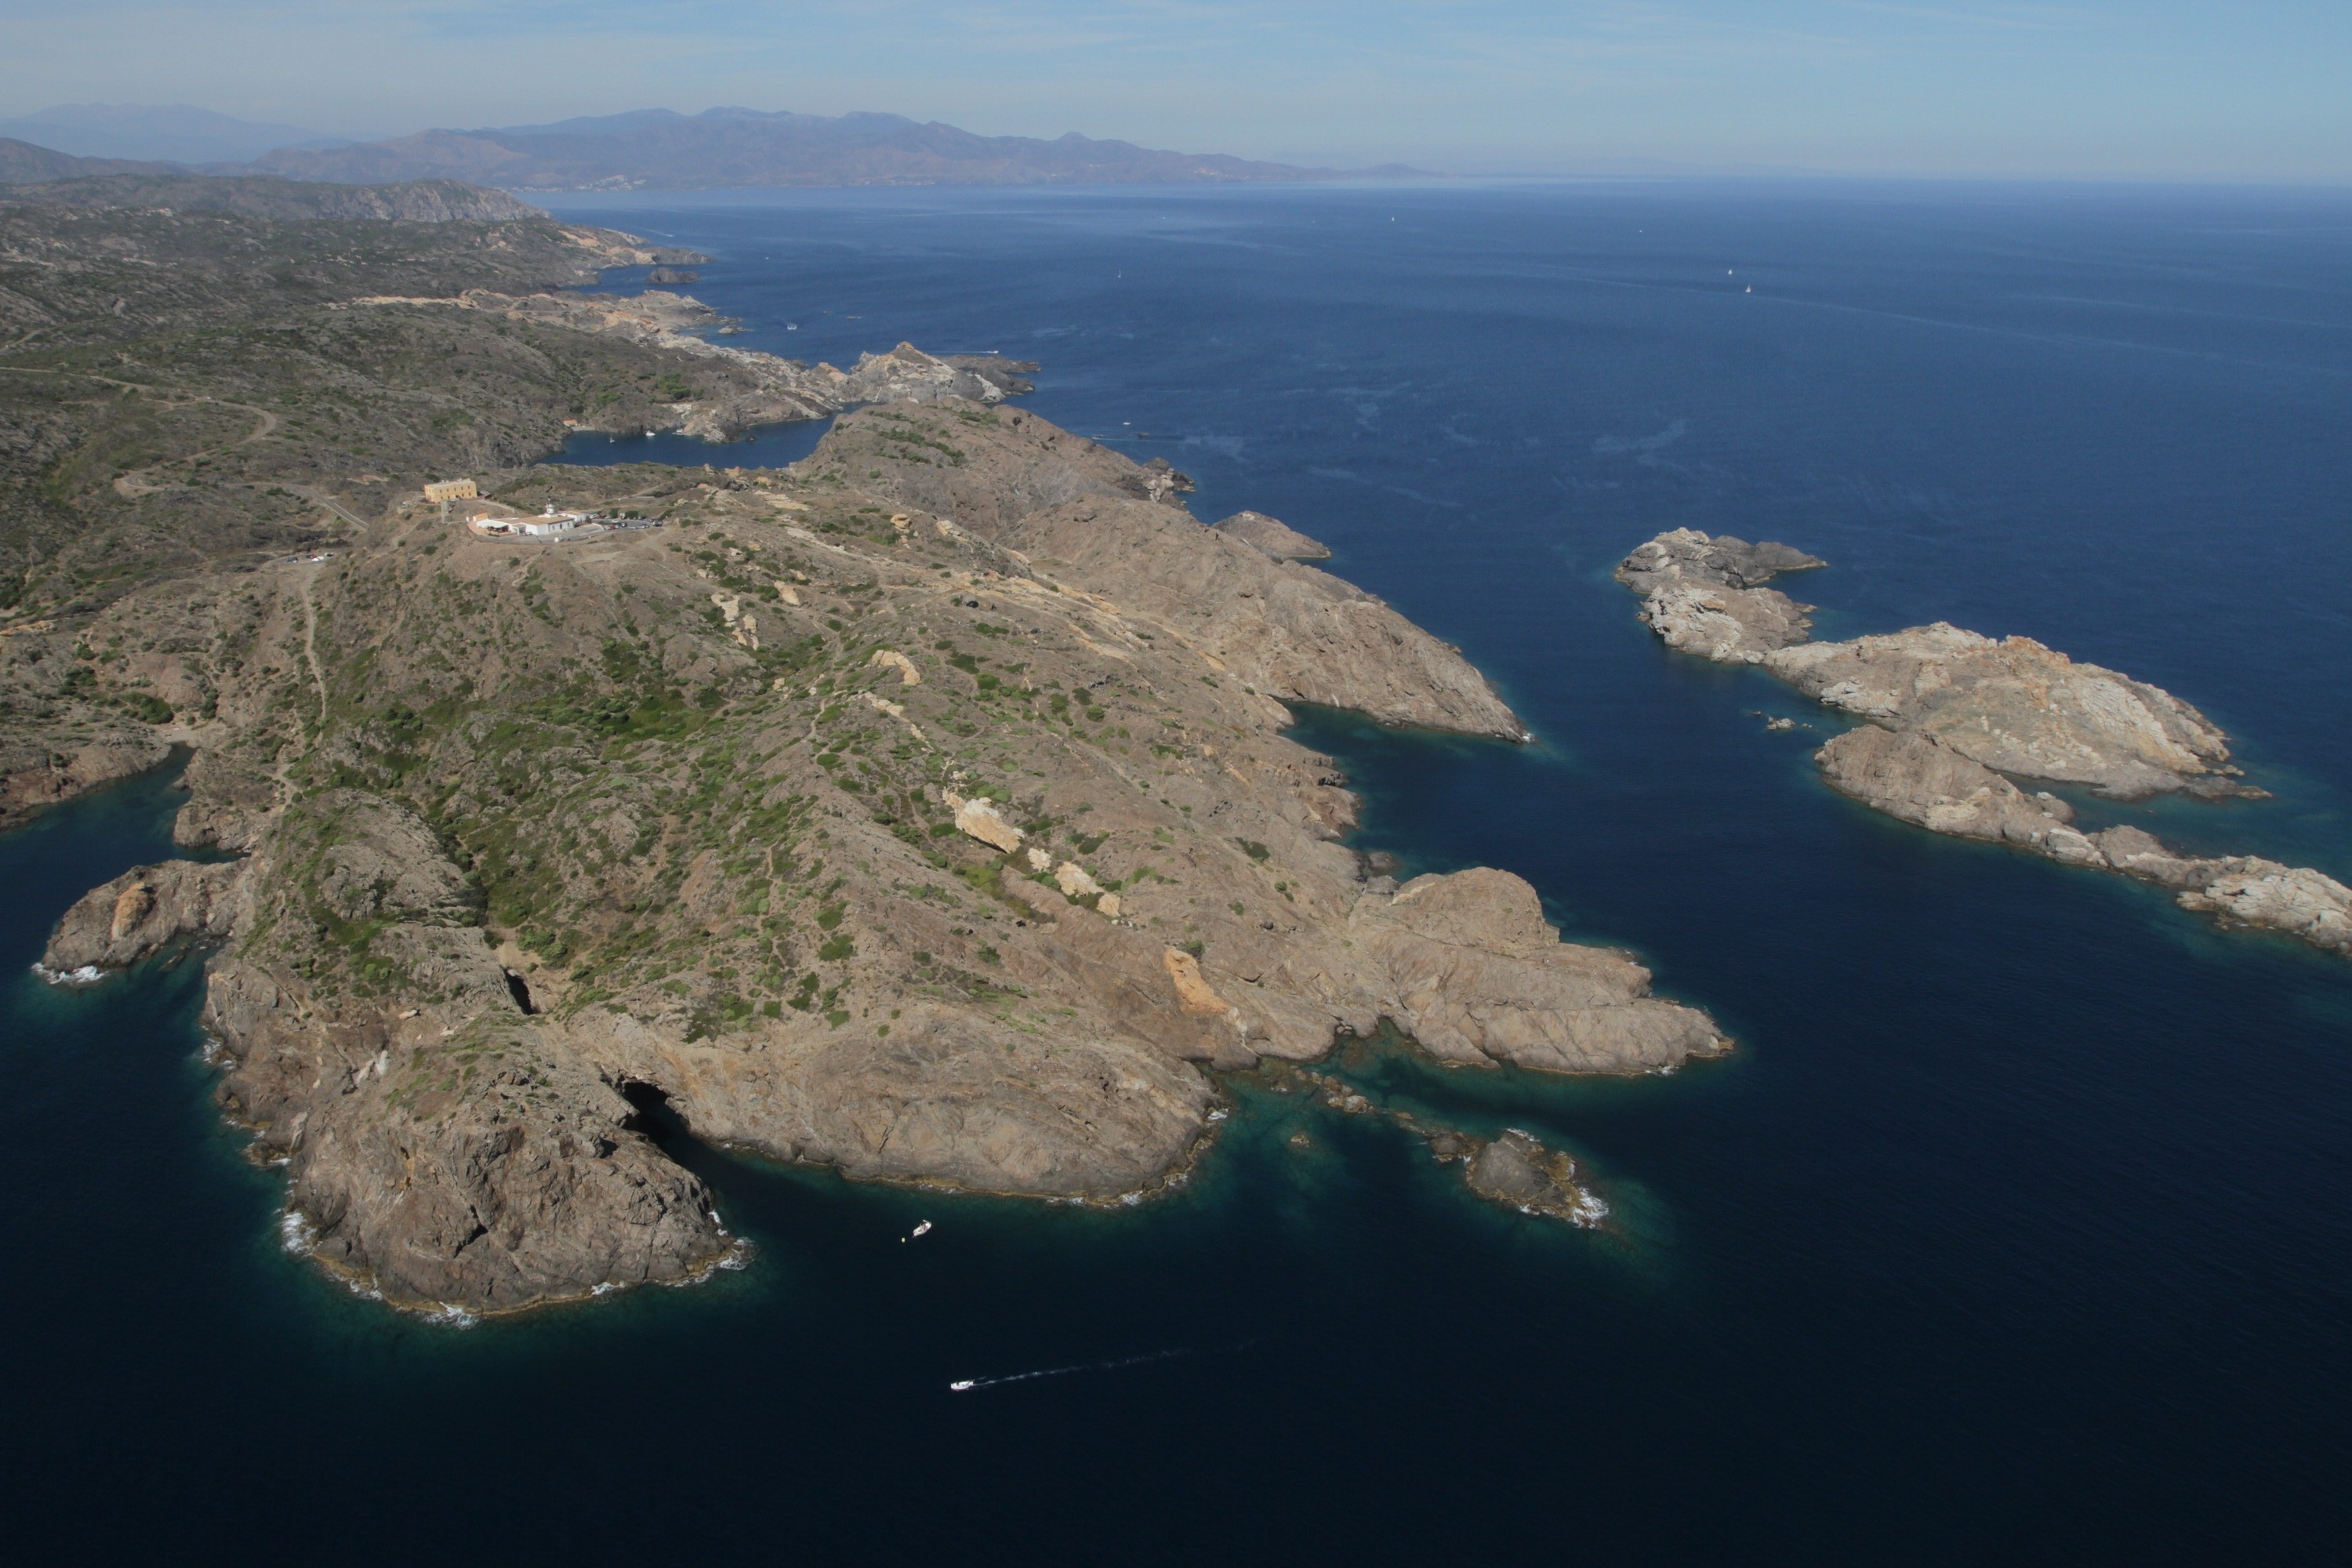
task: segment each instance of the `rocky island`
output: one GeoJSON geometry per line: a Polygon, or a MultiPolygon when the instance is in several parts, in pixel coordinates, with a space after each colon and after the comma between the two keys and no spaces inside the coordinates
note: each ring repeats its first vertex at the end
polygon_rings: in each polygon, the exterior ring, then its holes
{"type": "MultiPolygon", "coordinates": [[[[0,764],[20,814],[186,747],[180,842],[229,858],[142,867],[89,894],[59,923],[43,964],[76,980],[203,942],[224,1108],[287,1173],[289,1236],[390,1302],[507,1310],[707,1271],[734,1250],[709,1191],[644,1134],[645,1108],[665,1103],[698,1139],[868,1178],[1096,1203],[1146,1194],[1184,1171],[1212,1139],[1222,1073],[1317,1059],[1389,1024],[1443,1062],[1564,1072],[1655,1072],[1728,1048],[1705,1013],[1651,994],[1648,972],[1621,952],[1562,942],[1527,881],[1492,868],[1391,881],[1341,843],[1359,809],[1334,764],[1286,736],[1298,700],[1508,742],[1526,729],[1459,654],[1371,596],[1292,558],[1313,543],[1268,520],[1210,528],[1187,510],[1181,474],[1127,458],[1008,405],[1024,367],[894,351],[843,374],[702,343],[690,300],[571,294],[583,268],[656,260],[628,237],[511,216],[425,223],[78,211],[0,205],[32,319],[0,355],[15,407],[16,578],[0,647],[12,747],[0,764]],[[569,427],[604,419],[720,430],[793,407],[851,408],[792,470],[532,468],[569,427]],[[424,500],[422,480],[469,468],[517,509],[555,500],[642,521],[574,539],[483,538],[424,500]],[[296,297],[257,296],[227,256],[285,255],[296,297]],[[122,257],[174,255],[175,300],[122,257]],[[386,411],[373,426],[341,412],[363,397],[386,411]]],[[[1495,1141],[1417,1128],[1487,1198],[1589,1224],[1572,1163],[1517,1132],[1495,1141]]]]}
{"type": "Polygon", "coordinates": [[[1717,538],[1686,528],[1664,533],[1637,549],[1617,568],[1617,579],[1644,595],[1640,616],[1669,647],[1718,662],[1758,665],[1820,702],[1868,721],[1822,746],[1816,759],[1832,787],[1885,813],[1932,831],[2012,844],[2064,863],[2105,868],[2173,889],[2180,905],[2247,925],[2279,930],[2331,951],[2352,953],[2352,889],[2318,871],[2248,856],[2182,857],[2137,826],[2081,832],[2072,805],[2046,789],[2030,792],[2014,781],[2074,785],[2118,800],[2172,792],[2202,798],[2262,795],[2231,763],[2226,736],[2193,707],[2158,688],[2054,651],[2027,637],[1994,639],[1943,623],[1843,642],[1811,643],[1807,607],[1766,584],[1776,574],[1825,564],[1786,545],[1717,538]]]}

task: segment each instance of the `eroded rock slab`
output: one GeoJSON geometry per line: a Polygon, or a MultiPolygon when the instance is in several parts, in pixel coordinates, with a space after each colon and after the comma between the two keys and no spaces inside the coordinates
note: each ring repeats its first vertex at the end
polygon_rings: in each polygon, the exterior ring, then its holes
{"type": "Polygon", "coordinates": [[[1866,726],[1834,738],[1816,753],[1824,778],[1842,792],[1899,819],[1940,833],[2023,845],[2063,859],[2090,861],[2101,858],[2091,840],[2073,828],[2074,810],[2053,795],[2029,795],[2007,778],[1958,752],[1930,732],[1890,731],[1866,726]]]}
{"type": "Polygon", "coordinates": [[[1349,921],[1357,944],[1381,966],[1382,1009],[1432,1054],[1456,1062],[1499,1062],[1558,1072],[1633,1072],[1668,1068],[1690,1058],[1720,1055],[1730,1045],[1704,1012],[1652,996],[1650,972],[1619,952],[1564,942],[1543,917],[1535,889],[1509,872],[1481,868],[1451,875],[1417,877],[1388,899],[1370,893],[1358,902],[1349,921]]]}
{"type": "Polygon", "coordinates": [[[2078,663],[2029,637],[1995,639],[1938,623],[1892,634],[1779,649],[1765,661],[1771,672],[1823,703],[1893,727],[1935,735],[1967,756],[2007,773],[2079,785],[2121,799],[2183,789],[2204,794],[2245,793],[2235,782],[2225,735],[2197,710],[2161,689],[2098,666],[2078,663]]]}

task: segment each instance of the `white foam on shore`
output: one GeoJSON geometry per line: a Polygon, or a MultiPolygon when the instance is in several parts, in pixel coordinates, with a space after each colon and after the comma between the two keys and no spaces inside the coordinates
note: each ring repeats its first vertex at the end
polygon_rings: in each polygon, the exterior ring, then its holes
{"type": "Polygon", "coordinates": [[[444,1303],[436,1310],[424,1314],[423,1321],[430,1324],[463,1331],[476,1327],[480,1320],[477,1315],[457,1305],[444,1303]]]}
{"type": "Polygon", "coordinates": [[[289,1254],[306,1257],[315,1249],[317,1236],[316,1226],[297,1208],[289,1207],[280,1215],[279,1231],[284,1248],[289,1254]]]}
{"type": "Polygon", "coordinates": [[[47,984],[80,987],[95,984],[106,978],[105,972],[95,965],[85,965],[70,971],[53,970],[37,961],[30,968],[47,984]]]}

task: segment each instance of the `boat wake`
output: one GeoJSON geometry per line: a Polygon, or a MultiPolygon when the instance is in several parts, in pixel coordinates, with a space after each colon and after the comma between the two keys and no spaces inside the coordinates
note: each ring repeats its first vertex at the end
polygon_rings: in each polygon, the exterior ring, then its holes
{"type": "Polygon", "coordinates": [[[1247,1349],[1257,1342],[1254,1340],[1223,1351],[1199,1351],[1179,1348],[1093,1363],[1043,1369],[991,1377],[958,1380],[950,1384],[950,1392],[970,1392],[1022,1382],[1087,1373],[1108,1372],[1203,1354],[1229,1353],[1247,1349]]]}

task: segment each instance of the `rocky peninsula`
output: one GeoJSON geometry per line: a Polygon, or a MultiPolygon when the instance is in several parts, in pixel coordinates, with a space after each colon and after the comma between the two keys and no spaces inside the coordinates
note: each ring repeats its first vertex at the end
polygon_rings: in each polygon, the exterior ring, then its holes
{"type": "MultiPolygon", "coordinates": [[[[646,1108],[664,1103],[697,1139],[873,1179],[1100,1204],[1150,1192],[1187,1169],[1212,1140],[1223,1072],[1311,1061],[1390,1024],[1443,1062],[1564,1072],[1658,1072],[1729,1047],[1705,1013],[1651,994],[1649,973],[1622,953],[1562,942],[1528,882],[1496,868],[1391,881],[1342,844],[1359,808],[1334,763],[1286,737],[1294,700],[1509,742],[1526,728],[1462,656],[1370,595],[1295,559],[1320,548],[1267,518],[1197,521],[1181,473],[1129,458],[1010,405],[1027,367],[892,351],[839,373],[707,344],[693,301],[571,293],[579,268],[653,260],[630,238],[527,219],[427,226],[217,217],[200,229],[143,210],[0,213],[54,257],[110,235],[87,274],[23,273],[49,333],[0,363],[21,403],[58,414],[21,451],[33,543],[0,639],[0,695],[13,717],[4,797],[26,811],[188,747],[179,840],[231,858],[142,867],[90,893],[59,922],[44,966],[79,978],[187,944],[205,952],[224,1108],[287,1173],[289,1236],[390,1302],[503,1310],[707,1271],[734,1252],[709,1191],[644,1134],[646,1108]],[[814,456],[789,470],[530,467],[569,427],[606,420],[698,428],[846,407],[814,456]],[[239,328],[236,353],[171,358],[172,310],[250,325],[287,317],[224,261],[216,289],[115,309],[116,255],[212,258],[226,244],[312,258],[291,334],[239,328]],[[424,501],[419,480],[472,468],[511,507],[557,500],[656,522],[564,542],[480,537],[424,501]],[[100,462],[89,398],[114,398],[152,419],[142,447],[100,462]],[[317,414],[363,384],[390,409],[390,442],[317,414]],[[279,500],[313,531],[236,535],[227,520],[279,500]],[[299,341],[310,384],[343,392],[286,399],[271,357],[299,341]],[[153,365],[131,390],[105,390],[130,342],[153,365]],[[364,486],[320,467],[375,448],[364,486]],[[406,257],[397,268],[347,265],[365,246],[406,257]]],[[[1472,1191],[1539,1213],[1590,1216],[1564,1155],[1431,1128],[1432,1152],[1464,1163],[1472,1191]]]]}
{"type": "Polygon", "coordinates": [[[1618,567],[1617,579],[1644,595],[1641,616],[1669,647],[1718,662],[1758,665],[1822,703],[1867,721],[1816,752],[1824,779],[1842,792],[1896,818],[1937,832],[2012,844],[2064,863],[2105,868],[2173,889],[2181,906],[2245,925],[2278,930],[2330,951],[2352,954],[2352,889],[2318,871],[2248,856],[2183,857],[2136,826],[2081,832],[2072,805],[2046,789],[2029,792],[2016,782],[2070,784],[2117,800],[2172,792],[2201,798],[2263,795],[2231,762],[2226,736],[2192,706],[2159,689],[2095,665],[2078,663],[2027,637],[1994,639],[1943,623],[1843,642],[1811,643],[1807,607],[1766,584],[1778,574],[1825,564],[1784,544],[1748,542],[1683,529],[1662,534],[1636,550],[1618,567]]]}

